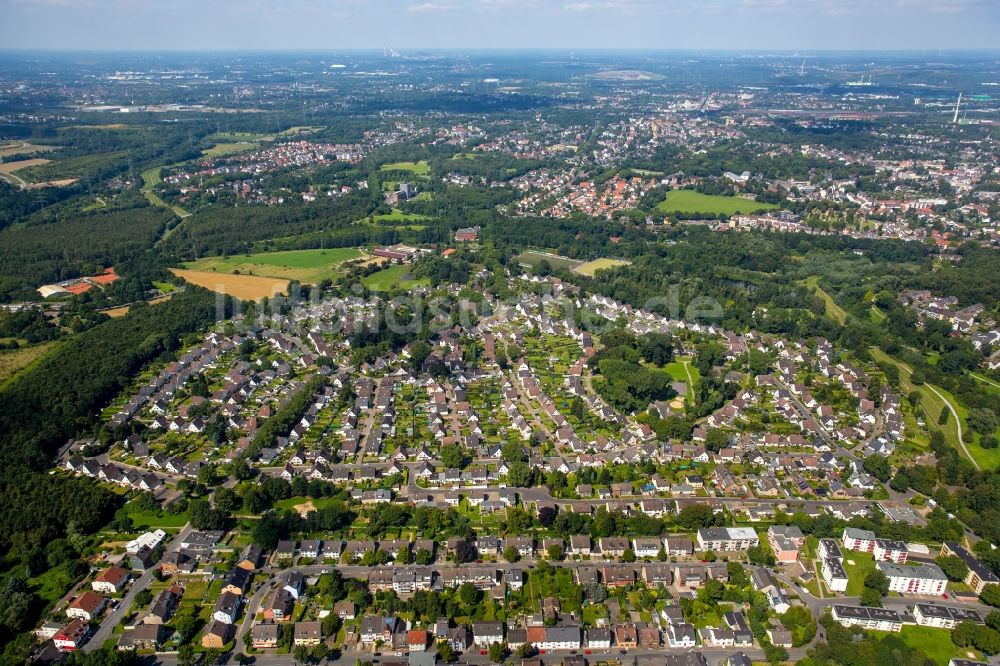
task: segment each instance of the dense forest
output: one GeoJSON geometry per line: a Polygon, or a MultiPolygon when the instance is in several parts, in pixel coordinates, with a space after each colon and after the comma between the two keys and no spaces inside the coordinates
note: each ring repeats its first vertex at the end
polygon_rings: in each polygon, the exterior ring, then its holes
{"type": "MultiPolygon", "coordinates": [[[[189,260],[211,255],[236,254],[252,250],[255,243],[288,236],[312,234],[333,229],[347,229],[354,223],[365,218],[375,210],[380,200],[364,191],[357,191],[333,200],[319,200],[310,204],[291,203],[278,207],[257,206],[234,208],[209,208],[188,219],[162,243],[162,254],[176,261],[189,260]]],[[[345,241],[344,246],[352,242],[345,241]]]]}
{"type": "Polygon", "coordinates": [[[5,249],[0,254],[0,298],[7,300],[38,297],[34,290],[40,285],[99,272],[109,266],[137,259],[161,236],[168,223],[174,219],[173,214],[161,208],[152,207],[140,198],[134,205],[108,211],[94,211],[51,222],[25,225],[0,231],[0,244],[5,249]]]}

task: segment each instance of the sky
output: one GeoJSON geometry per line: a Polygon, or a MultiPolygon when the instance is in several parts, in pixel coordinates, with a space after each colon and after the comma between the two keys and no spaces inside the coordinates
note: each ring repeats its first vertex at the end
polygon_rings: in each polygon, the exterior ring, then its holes
{"type": "Polygon", "coordinates": [[[830,49],[1000,49],[1000,0],[0,0],[0,49],[177,50],[293,50],[483,48],[825,50],[830,49]]]}

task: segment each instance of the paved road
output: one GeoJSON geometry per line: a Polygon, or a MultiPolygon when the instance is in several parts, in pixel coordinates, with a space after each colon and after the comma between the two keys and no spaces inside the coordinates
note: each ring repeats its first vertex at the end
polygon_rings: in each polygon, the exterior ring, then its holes
{"type": "MultiPolygon", "coordinates": [[[[113,630],[132,606],[136,596],[140,590],[148,588],[155,576],[158,567],[154,566],[143,573],[139,578],[134,581],[126,594],[111,613],[105,617],[98,629],[87,643],[81,648],[87,653],[101,647],[106,640],[112,637],[113,630]]],[[[193,530],[190,524],[186,524],[176,536],[165,546],[165,552],[173,552],[179,550],[181,544],[193,530]]]]}
{"type": "Polygon", "coordinates": [[[275,578],[273,577],[260,585],[253,594],[246,606],[246,611],[243,619],[237,631],[235,643],[238,649],[242,649],[244,637],[251,629],[258,609],[259,609],[265,597],[274,587],[275,578]]]}

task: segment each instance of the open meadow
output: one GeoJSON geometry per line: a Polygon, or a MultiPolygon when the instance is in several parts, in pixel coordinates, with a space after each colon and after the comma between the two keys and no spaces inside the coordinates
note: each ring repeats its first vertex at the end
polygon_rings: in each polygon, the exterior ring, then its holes
{"type": "Polygon", "coordinates": [[[0,351],[0,384],[16,374],[22,369],[40,357],[57,344],[55,340],[31,345],[26,345],[16,349],[0,351]]]}
{"type": "Polygon", "coordinates": [[[260,143],[256,142],[220,142],[209,148],[202,151],[203,156],[212,158],[252,151],[260,148],[260,143]]]}
{"type": "Polygon", "coordinates": [[[13,173],[26,168],[46,164],[50,162],[50,160],[42,158],[31,158],[20,160],[0,163],[0,171],[7,173],[13,173]]]}
{"type": "Polygon", "coordinates": [[[315,284],[326,278],[331,278],[339,272],[340,265],[347,261],[362,257],[364,252],[355,248],[321,249],[298,250],[204,258],[184,264],[184,268],[198,271],[270,277],[315,284]]]}
{"type": "Polygon", "coordinates": [[[674,190],[668,193],[664,201],[657,206],[658,211],[668,214],[672,213],[718,215],[752,214],[763,211],[777,209],[778,205],[765,203],[739,197],[708,195],[692,190],[674,190]]]}
{"type": "Polygon", "coordinates": [[[600,270],[610,269],[622,266],[627,266],[630,262],[608,258],[599,258],[580,265],[573,269],[573,272],[583,276],[592,277],[600,270]]]}
{"type": "Polygon", "coordinates": [[[414,279],[410,273],[411,267],[407,265],[394,265],[362,278],[362,282],[365,286],[374,291],[388,291],[396,287],[405,288],[410,288],[418,286],[429,286],[430,282],[427,278],[414,279]]]}
{"type": "Polygon", "coordinates": [[[417,176],[427,176],[429,173],[429,166],[427,160],[422,160],[418,162],[399,162],[383,164],[380,168],[381,171],[408,171],[417,176]]]}
{"type": "Polygon", "coordinates": [[[57,149],[54,146],[34,145],[27,142],[11,142],[0,145],[0,159],[18,155],[26,155],[43,152],[51,151],[57,149]]]}

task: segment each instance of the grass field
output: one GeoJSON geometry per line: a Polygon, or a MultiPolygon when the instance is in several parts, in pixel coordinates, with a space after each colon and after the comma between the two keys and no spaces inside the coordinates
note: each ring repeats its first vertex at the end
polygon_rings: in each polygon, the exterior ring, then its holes
{"type": "MultiPolygon", "coordinates": [[[[963,658],[973,660],[979,659],[980,655],[974,650],[967,648],[959,648],[951,641],[951,630],[925,627],[913,625],[904,625],[898,635],[907,645],[941,666],[947,666],[951,658],[963,658]]],[[[871,631],[879,637],[891,635],[887,632],[871,631]]]]}
{"type": "Polygon", "coordinates": [[[46,164],[50,162],[50,160],[42,158],[31,158],[20,160],[0,163],[0,171],[7,173],[13,173],[24,168],[46,164]]]}
{"type": "Polygon", "coordinates": [[[430,282],[428,278],[414,279],[410,275],[410,267],[405,265],[394,265],[362,278],[362,283],[371,290],[378,291],[387,291],[396,287],[406,288],[406,289],[418,286],[429,286],[430,282]]]}
{"type": "Polygon", "coordinates": [[[184,512],[176,514],[171,514],[164,512],[146,512],[140,511],[134,504],[130,503],[125,505],[126,510],[133,523],[134,527],[138,529],[159,528],[178,528],[184,526],[188,520],[188,514],[184,512]]]}
{"type": "Polygon", "coordinates": [[[146,170],[141,173],[141,177],[143,181],[142,193],[149,202],[153,205],[171,210],[182,219],[188,217],[191,213],[178,206],[173,206],[162,200],[153,190],[154,187],[162,182],[161,176],[162,166],[158,166],[146,170]]]}
{"type": "Polygon", "coordinates": [[[183,267],[190,270],[233,274],[236,270],[243,275],[277,278],[315,284],[338,273],[339,267],[343,262],[361,257],[364,253],[354,248],[297,250],[222,257],[206,257],[196,261],[185,263],[183,267]]]}
{"type": "Polygon", "coordinates": [[[578,274],[589,277],[593,277],[598,270],[610,269],[616,267],[629,265],[629,262],[615,259],[605,258],[600,258],[577,266],[573,271],[578,274]]]}
{"type": "Polygon", "coordinates": [[[742,198],[702,194],[694,190],[676,190],[668,193],[665,200],[656,207],[663,213],[679,213],[715,215],[719,214],[732,215],[740,213],[749,214],[767,210],[778,209],[777,205],[764,203],[742,198]]]}
{"type": "Polygon", "coordinates": [[[50,341],[28,346],[25,346],[15,350],[5,350],[0,353],[0,385],[35,360],[41,357],[57,343],[50,341]]]}
{"type": "Polygon", "coordinates": [[[569,270],[573,270],[584,264],[584,262],[548,253],[531,250],[528,250],[514,257],[520,264],[533,268],[539,265],[542,261],[546,261],[554,268],[564,268],[569,270]]]}
{"type": "Polygon", "coordinates": [[[418,162],[399,162],[383,164],[380,168],[381,171],[391,171],[395,170],[408,171],[418,176],[427,176],[429,173],[429,166],[426,160],[422,160],[418,162]]]}
{"type": "Polygon", "coordinates": [[[242,275],[236,275],[207,271],[200,271],[174,268],[170,269],[172,273],[192,284],[198,285],[219,293],[226,294],[244,300],[258,300],[265,297],[269,297],[287,292],[288,280],[260,276],[242,275]]]}
{"type": "Polygon", "coordinates": [[[873,556],[871,554],[851,551],[845,554],[843,565],[848,577],[848,584],[845,592],[846,596],[859,596],[864,588],[864,579],[867,574],[876,568],[873,556]]]}
{"type": "Polygon", "coordinates": [[[664,369],[670,374],[674,381],[682,381],[688,383],[693,383],[696,387],[700,379],[700,374],[697,368],[690,364],[690,359],[680,359],[664,366],[664,369]]]}
{"type": "Polygon", "coordinates": [[[250,132],[237,132],[224,131],[217,132],[206,137],[208,141],[216,143],[243,143],[267,141],[273,141],[277,136],[273,134],[262,134],[250,132]]]}
{"type": "Polygon", "coordinates": [[[428,216],[411,213],[407,213],[398,209],[393,209],[391,213],[387,214],[373,215],[375,222],[381,222],[385,221],[392,222],[414,222],[425,221],[430,219],[428,216]]]}
{"type": "Polygon", "coordinates": [[[202,151],[203,156],[211,158],[223,156],[256,150],[261,146],[256,142],[236,142],[232,143],[220,142],[212,147],[202,151]]]}
{"type": "Polygon", "coordinates": [[[826,308],[826,312],[838,323],[842,325],[847,321],[847,312],[836,303],[832,297],[819,286],[819,276],[813,276],[805,280],[805,286],[811,291],[817,295],[824,301],[826,308]]]}
{"type": "MultiPolygon", "coordinates": [[[[964,432],[966,427],[964,420],[967,414],[967,409],[955,399],[951,393],[941,387],[924,384],[919,386],[913,385],[910,379],[912,371],[909,367],[877,348],[872,348],[873,358],[894,364],[899,368],[902,390],[907,394],[915,390],[920,396],[920,404],[927,416],[926,421],[930,428],[939,428],[936,424],[938,417],[948,402],[958,415],[964,432]]],[[[946,425],[940,428],[948,444],[959,449],[960,453],[972,459],[975,464],[984,469],[995,469],[1000,467],[1000,449],[985,449],[974,443],[967,443],[963,447],[959,439],[954,416],[951,416],[946,425]]]]}
{"type": "Polygon", "coordinates": [[[4,158],[16,155],[23,155],[54,150],[54,146],[43,146],[33,145],[27,142],[11,142],[0,145],[0,158],[4,158]]]}

